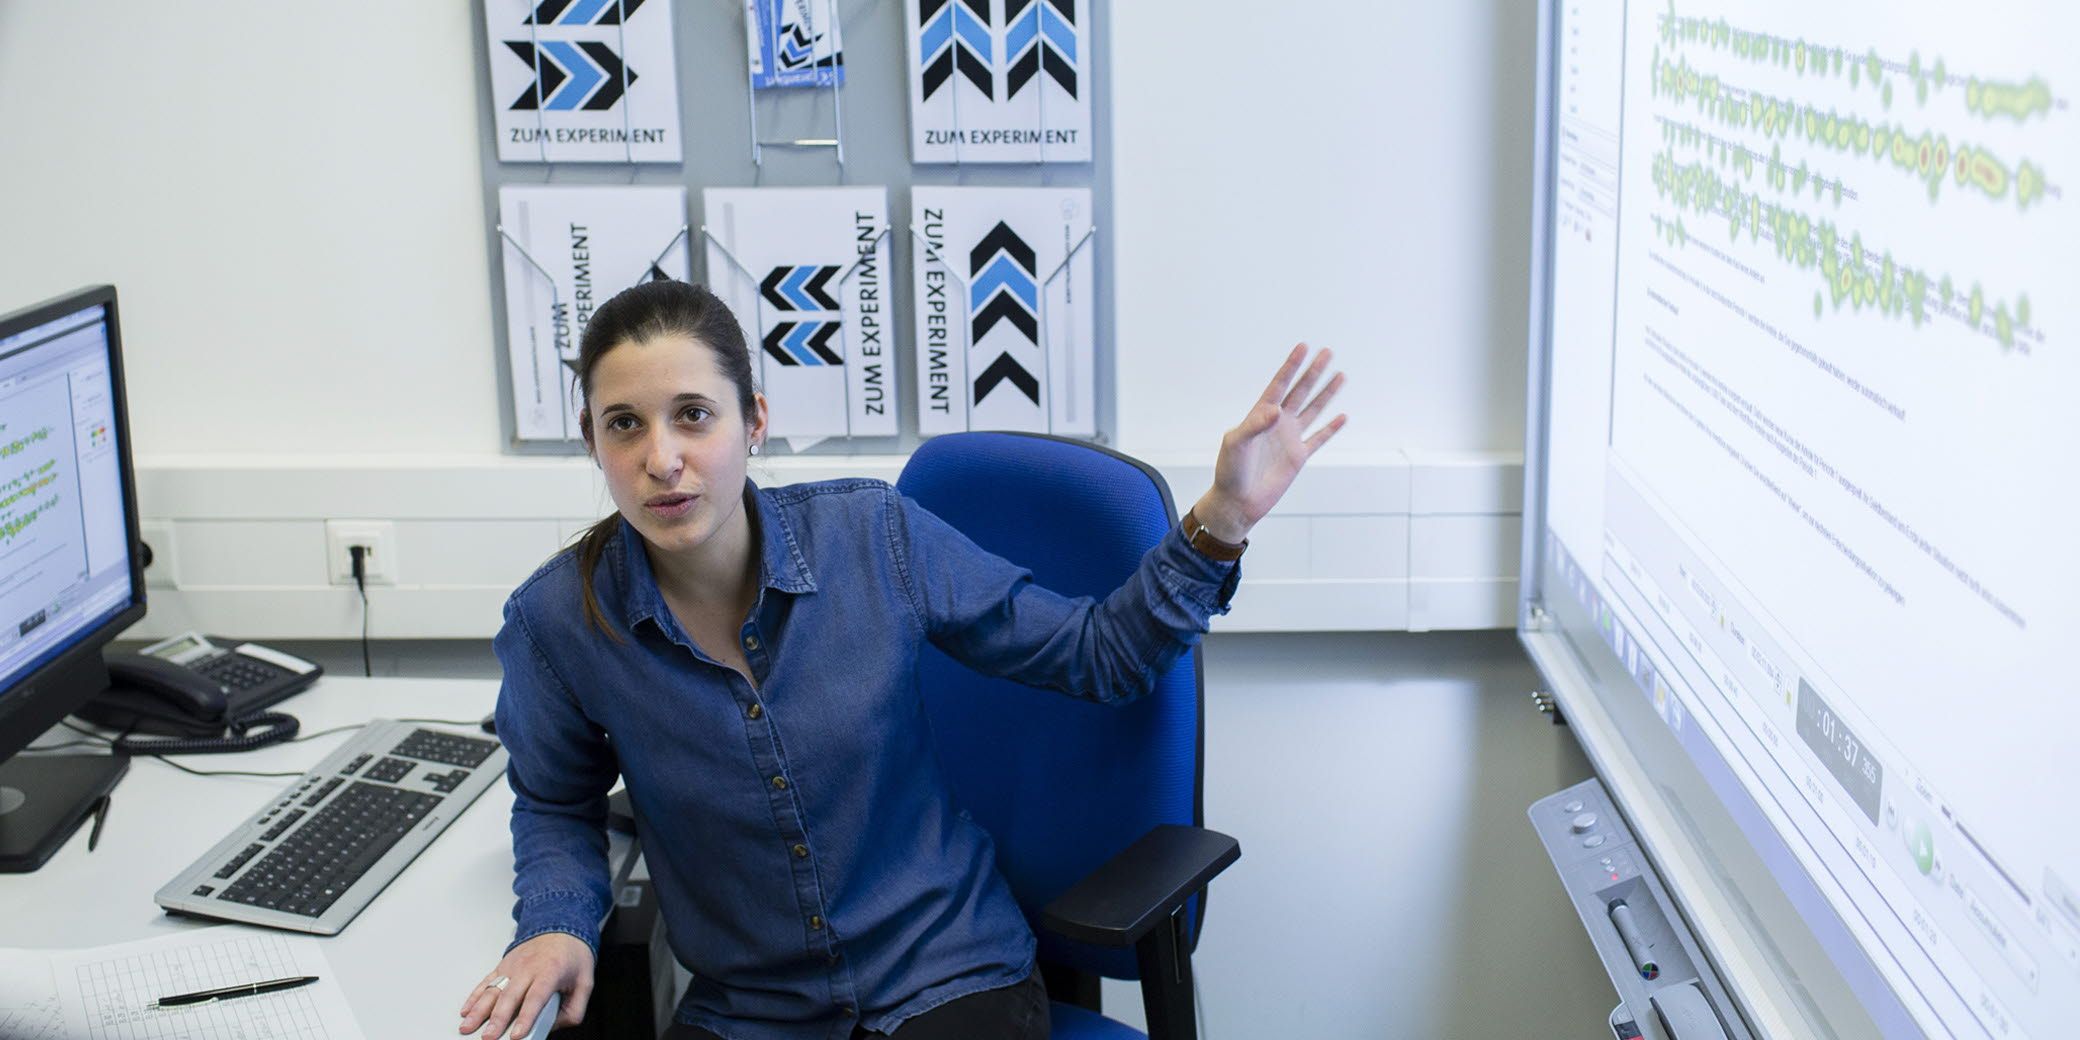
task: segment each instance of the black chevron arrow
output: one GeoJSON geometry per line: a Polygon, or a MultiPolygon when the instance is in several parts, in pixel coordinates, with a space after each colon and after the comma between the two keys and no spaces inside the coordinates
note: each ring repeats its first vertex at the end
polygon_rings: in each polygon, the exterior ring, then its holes
{"type": "Polygon", "coordinates": [[[1007,98],[1014,97],[1033,76],[1043,69],[1059,84],[1070,97],[1076,97],[1077,89],[1075,68],[1049,43],[1037,42],[1015,61],[1006,72],[1007,98]]]}
{"type": "Polygon", "coordinates": [[[976,380],[974,386],[975,393],[974,400],[978,404],[1000,383],[1008,380],[1035,405],[1039,404],[1039,384],[1036,378],[1008,354],[1000,354],[996,360],[990,364],[976,380]]]}
{"type": "Polygon", "coordinates": [[[974,317],[973,340],[980,341],[999,320],[1009,320],[1023,332],[1028,340],[1037,342],[1038,331],[1036,319],[1012,293],[999,291],[974,317]]]}
{"type": "Polygon", "coordinates": [[[793,303],[779,294],[779,284],[794,271],[792,267],[782,266],[773,268],[760,284],[760,295],[780,310],[795,310],[793,303]]]}
{"type": "Polygon", "coordinates": [[[838,273],[838,268],[834,266],[824,266],[817,269],[816,273],[805,283],[804,290],[807,295],[827,309],[834,311],[840,309],[840,302],[824,288],[838,273]]]}
{"type": "MultiPolygon", "coordinates": [[[[1044,31],[1037,33],[1033,42],[1023,54],[1014,59],[1006,72],[1007,98],[1016,97],[1025,84],[1043,70],[1060,85],[1071,98],[1077,97],[1076,71],[1073,63],[1063,56],[1044,31]]],[[[1061,20],[1071,26],[1075,24],[1074,0],[1007,0],[1005,25],[1013,25],[1022,12],[1037,2],[1043,2],[1059,14],[1061,20]]]]}
{"type": "Polygon", "coordinates": [[[789,322],[781,322],[774,326],[762,339],[762,346],[766,353],[784,366],[798,366],[801,362],[783,346],[782,342],[795,327],[797,323],[789,322]]]}
{"type": "Polygon", "coordinates": [[[636,82],[638,76],[631,70],[626,70],[618,57],[606,44],[596,41],[579,41],[575,44],[598,65],[607,78],[606,82],[581,106],[583,110],[594,111],[606,110],[621,98],[626,87],[636,82]]]}
{"type": "MultiPolygon", "coordinates": [[[[959,31],[954,31],[947,48],[923,70],[922,93],[925,99],[931,98],[941,85],[957,71],[971,82],[987,97],[994,100],[994,79],[989,63],[970,49],[959,31]]],[[[971,14],[976,22],[984,26],[992,24],[988,11],[988,0],[921,0],[919,28],[929,24],[947,3],[957,3],[971,14]]]]}
{"type": "Polygon", "coordinates": [[[568,76],[552,61],[538,61],[533,46],[528,42],[503,41],[529,68],[537,70],[538,78],[509,108],[516,111],[538,111],[541,100],[553,95],[554,91],[568,76]]]}
{"type": "Polygon", "coordinates": [[[809,347],[829,365],[841,365],[843,358],[828,347],[828,343],[839,330],[841,324],[835,320],[824,323],[818,331],[812,334],[808,342],[809,347]]]}
{"type": "Polygon", "coordinates": [[[977,244],[971,251],[971,277],[980,273],[990,259],[999,251],[1009,252],[1029,274],[1036,273],[1037,260],[1034,251],[1004,222],[999,221],[977,244]]]}
{"type": "Polygon", "coordinates": [[[987,97],[994,100],[993,80],[988,66],[961,42],[956,41],[924,70],[923,95],[928,99],[956,68],[987,97]]]}

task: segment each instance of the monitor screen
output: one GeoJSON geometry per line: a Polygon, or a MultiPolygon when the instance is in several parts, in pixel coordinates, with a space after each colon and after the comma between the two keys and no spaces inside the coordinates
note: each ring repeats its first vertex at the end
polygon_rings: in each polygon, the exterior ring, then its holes
{"type": "Polygon", "coordinates": [[[1881,1033],[2003,1038],[2070,1036],[2080,1011],[2080,717],[2077,713],[2080,458],[2073,405],[2080,385],[2080,211],[2062,193],[2080,158],[2073,92],[2080,87],[2080,8],[2048,2],[1817,4],[1795,0],[1554,0],[1547,5],[1543,172],[1534,351],[1542,373],[1533,408],[1527,630],[1556,631],[1613,715],[1653,719],[1625,742],[1679,749],[1651,786],[1708,845],[1720,819],[1750,848],[1881,1033]]]}
{"type": "Polygon", "coordinates": [[[101,630],[142,600],[141,588],[134,587],[129,524],[135,509],[127,502],[120,405],[112,326],[113,294],[88,292],[78,297],[79,307],[54,314],[45,306],[0,321],[0,713],[6,713],[21,680],[83,642],[112,636],[101,630]]]}

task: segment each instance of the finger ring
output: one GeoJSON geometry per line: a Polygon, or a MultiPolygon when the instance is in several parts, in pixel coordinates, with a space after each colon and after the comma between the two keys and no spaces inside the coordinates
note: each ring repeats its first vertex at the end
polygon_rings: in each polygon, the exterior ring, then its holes
{"type": "Polygon", "coordinates": [[[485,984],[485,988],[491,988],[503,991],[506,989],[510,980],[508,976],[501,975],[485,984]]]}

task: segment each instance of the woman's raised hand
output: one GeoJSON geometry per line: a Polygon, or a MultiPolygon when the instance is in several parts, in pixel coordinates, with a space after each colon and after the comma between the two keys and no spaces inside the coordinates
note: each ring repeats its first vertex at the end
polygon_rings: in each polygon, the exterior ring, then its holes
{"type": "Polygon", "coordinates": [[[1347,416],[1339,413],[1311,433],[1307,433],[1345,382],[1342,373],[1334,374],[1310,400],[1309,395],[1321,381],[1333,354],[1324,348],[1308,363],[1308,345],[1297,344],[1243,421],[1224,435],[1216,464],[1214,486],[1194,505],[1194,516],[1218,540],[1238,544],[1282,497],[1308,459],[1346,424],[1347,416]]]}
{"type": "Polygon", "coordinates": [[[483,1038],[528,1037],[538,1016],[552,993],[561,992],[565,994],[554,1028],[580,1024],[593,985],[594,956],[588,944],[573,935],[551,931],[514,946],[470,994],[462,1006],[459,1033],[468,1034],[483,1026],[483,1038]]]}

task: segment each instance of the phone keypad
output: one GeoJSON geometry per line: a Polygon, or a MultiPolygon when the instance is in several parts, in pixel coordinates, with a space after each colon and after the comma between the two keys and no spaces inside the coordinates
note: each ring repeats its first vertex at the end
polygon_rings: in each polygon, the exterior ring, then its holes
{"type": "Polygon", "coordinates": [[[234,653],[227,653],[212,661],[206,662],[198,668],[206,677],[233,691],[240,691],[252,688],[271,681],[281,674],[281,670],[265,664],[253,662],[234,653]]]}

